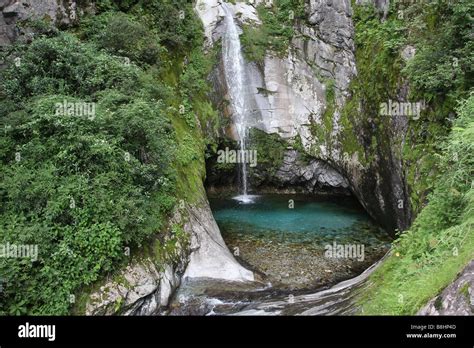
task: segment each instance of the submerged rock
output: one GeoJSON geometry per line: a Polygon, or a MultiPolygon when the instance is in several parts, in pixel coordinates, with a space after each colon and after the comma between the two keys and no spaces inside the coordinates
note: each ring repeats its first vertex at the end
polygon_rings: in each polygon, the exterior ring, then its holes
{"type": "Polygon", "coordinates": [[[230,249],[239,249],[238,259],[246,265],[262,276],[262,281],[271,283],[274,288],[288,290],[314,289],[333,284],[355,276],[359,274],[381,258],[388,251],[388,245],[382,242],[378,245],[367,245],[364,251],[364,256],[362,260],[355,257],[327,257],[324,247],[325,243],[316,236],[308,236],[306,241],[300,241],[292,240],[291,233],[283,234],[273,231],[262,233],[257,236],[250,234],[234,234],[224,230],[224,237],[230,249]]]}
{"type": "Polygon", "coordinates": [[[381,258],[389,248],[391,238],[370,220],[354,199],[344,198],[312,197],[308,195],[261,195],[256,197],[255,202],[251,204],[240,204],[229,198],[211,198],[211,205],[225,241],[230,250],[234,250],[234,255],[244,266],[253,270],[260,276],[262,281],[271,283],[274,288],[282,290],[295,289],[308,289],[313,290],[357,275],[381,258]]]}

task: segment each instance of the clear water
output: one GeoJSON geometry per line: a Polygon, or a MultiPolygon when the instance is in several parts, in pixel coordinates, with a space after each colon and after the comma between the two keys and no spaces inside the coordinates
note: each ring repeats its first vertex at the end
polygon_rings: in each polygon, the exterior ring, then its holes
{"type": "Polygon", "coordinates": [[[357,202],[348,198],[322,199],[306,196],[284,195],[266,195],[264,196],[255,196],[252,204],[241,204],[238,200],[228,199],[211,198],[210,201],[214,216],[224,237],[234,234],[256,236],[290,242],[299,241],[310,241],[322,243],[334,242],[343,243],[356,242],[366,244],[384,244],[390,241],[388,235],[377,226],[357,202]],[[294,207],[289,207],[293,201],[294,207]]]}
{"type": "MultiPolygon", "coordinates": [[[[369,217],[357,201],[349,198],[317,198],[309,196],[281,195],[254,195],[250,202],[243,203],[234,197],[220,198],[210,197],[211,207],[227,245],[237,259],[246,267],[254,271],[260,283],[254,284],[229,283],[205,280],[179,287],[177,298],[185,297],[186,302],[171,306],[176,315],[188,314],[190,310],[202,314],[224,314],[233,313],[247,306],[253,310],[256,304],[261,304],[260,313],[267,312],[280,313],[291,315],[300,313],[309,308],[317,308],[316,314],[337,313],[348,308],[348,300],[352,294],[346,287],[342,290],[325,295],[314,296],[315,291],[356,276],[382,258],[387,251],[391,240],[369,217]],[[324,245],[335,243],[363,244],[365,248],[365,257],[363,261],[352,258],[329,258],[325,256],[324,245]],[[293,305],[288,301],[289,295],[303,299],[306,293],[310,296],[293,305]],[[294,200],[294,209],[289,208],[289,200],[294,200]],[[240,252],[235,255],[236,247],[240,252]]],[[[350,286],[358,286],[360,280],[354,280],[350,286]]]]}

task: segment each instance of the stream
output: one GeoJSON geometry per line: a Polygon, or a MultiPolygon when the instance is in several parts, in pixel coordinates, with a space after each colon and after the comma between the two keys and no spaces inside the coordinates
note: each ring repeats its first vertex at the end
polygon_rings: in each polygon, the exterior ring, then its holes
{"type": "MultiPolygon", "coordinates": [[[[391,238],[375,224],[356,200],[349,197],[318,197],[314,195],[252,195],[246,163],[242,160],[239,164],[239,191],[237,195],[222,197],[209,197],[212,211],[226,245],[239,263],[254,273],[255,282],[231,282],[213,279],[193,278],[185,279],[172,299],[167,315],[300,314],[337,313],[350,309],[350,298],[382,257],[386,254],[390,247],[391,238]]],[[[235,139],[238,143],[240,152],[245,153],[249,129],[254,122],[253,115],[249,110],[252,93],[248,93],[248,80],[240,40],[240,29],[229,4],[222,3],[225,30],[222,36],[222,58],[233,122],[235,139]]]]}
{"type": "Polygon", "coordinates": [[[211,208],[228,248],[242,265],[253,271],[256,277],[256,282],[230,282],[211,279],[198,279],[188,280],[179,288],[170,307],[169,315],[253,315],[334,314],[353,310],[349,300],[390,248],[391,238],[375,224],[356,200],[350,197],[318,197],[306,195],[281,195],[253,195],[251,201],[246,203],[232,197],[210,197],[211,208]]]}

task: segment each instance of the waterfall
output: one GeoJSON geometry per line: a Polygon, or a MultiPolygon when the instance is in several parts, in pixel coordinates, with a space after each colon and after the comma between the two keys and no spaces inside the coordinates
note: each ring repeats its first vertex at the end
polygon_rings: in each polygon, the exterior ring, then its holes
{"type": "MultiPolygon", "coordinates": [[[[223,36],[223,49],[222,49],[224,68],[224,73],[229,92],[233,117],[237,132],[240,151],[242,155],[246,154],[246,145],[248,133],[248,110],[246,100],[245,88],[247,83],[244,58],[242,54],[239,33],[239,29],[234,19],[233,14],[227,3],[222,4],[225,15],[225,32],[223,36]]],[[[241,195],[236,198],[245,203],[250,202],[251,198],[248,194],[248,180],[247,163],[243,159],[240,163],[240,179],[241,184],[240,193],[241,195]]]]}

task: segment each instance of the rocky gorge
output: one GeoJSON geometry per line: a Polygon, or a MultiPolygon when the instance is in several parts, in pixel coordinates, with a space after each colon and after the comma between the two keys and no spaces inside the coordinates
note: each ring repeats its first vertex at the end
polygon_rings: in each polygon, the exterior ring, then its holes
{"type": "MultiPolygon", "coordinates": [[[[378,94],[377,101],[393,97],[401,101],[409,101],[414,88],[400,72],[397,64],[409,64],[416,55],[416,48],[404,40],[391,56],[393,80],[368,81],[368,75],[377,75],[377,55],[383,56],[383,52],[361,47],[357,29],[363,12],[368,9],[376,11],[373,21],[381,25],[386,22],[390,7],[388,1],[308,0],[289,10],[278,1],[264,0],[242,1],[197,0],[192,3],[193,14],[202,25],[204,39],[200,49],[213,59],[206,79],[211,88],[204,97],[217,116],[203,120],[204,110],[196,111],[185,124],[196,124],[192,131],[181,137],[182,153],[194,139],[200,145],[190,161],[195,163],[178,174],[178,180],[184,187],[177,196],[177,202],[158,233],[136,248],[125,247],[126,259],[76,293],[71,305],[73,314],[104,315],[282,315],[365,314],[366,290],[376,288],[380,270],[403,257],[403,252],[389,246],[392,240],[413,226],[416,217],[425,206],[428,192],[425,174],[421,169],[425,158],[413,158],[407,153],[429,153],[433,144],[421,142],[419,136],[428,138],[409,117],[380,117],[372,95],[361,93],[362,88],[378,94]],[[383,233],[383,237],[368,248],[368,257],[362,264],[349,260],[330,260],[308,241],[278,242],[272,231],[263,231],[260,236],[225,233],[216,220],[217,210],[209,202],[215,196],[227,198],[238,193],[239,178],[237,165],[225,166],[217,162],[216,150],[226,147],[237,148],[239,132],[233,115],[231,89],[227,80],[222,50],[228,12],[223,6],[229,9],[238,27],[245,59],[243,92],[248,112],[249,148],[257,150],[259,166],[249,169],[249,194],[303,194],[310,197],[350,197],[371,222],[362,228],[371,236],[383,233]],[[268,16],[272,16],[274,10],[288,15],[283,30],[291,30],[283,48],[278,50],[269,44],[260,53],[256,33],[269,31],[268,16]]],[[[43,18],[58,30],[74,29],[82,19],[102,11],[100,2],[50,0],[45,2],[0,0],[0,45],[4,53],[16,42],[29,44],[39,34],[27,24],[43,18]]],[[[469,275],[472,256],[470,237],[466,233],[464,249],[456,243],[461,258],[442,281],[407,310],[421,315],[454,314],[472,315],[473,282],[469,275]]],[[[178,81],[192,55],[180,54],[172,64],[167,79],[178,81]]],[[[425,236],[420,243],[434,248],[443,243],[425,236]]],[[[424,264],[410,265],[408,273],[418,271],[424,264]]],[[[172,127],[181,130],[182,124],[172,120],[172,127]]],[[[426,112],[434,112],[435,105],[428,105],[426,112]]],[[[167,107],[181,110],[182,104],[167,107]]]]}
{"type": "MultiPolygon", "coordinates": [[[[356,149],[350,148],[350,139],[354,142],[364,138],[371,128],[364,129],[364,125],[347,123],[341,115],[346,99],[350,95],[349,84],[357,73],[354,51],[354,26],[351,18],[353,9],[348,0],[325,3],[310,2],[307,10],[308,20],[295,28],[296,33],[291,41],[285,57],[281,57],[272,52],[266,54],[262,63],[248,62],[246,69],[249,80],[247,92],[255,105],[248,107],[256,112],[252,117],[255,127],[269,134],[274,133],[291,143],[300,145],[299,151],[312,156],[309,169],[294,164],[298,150],[292,149],[284,154],[285,161],[276,176],[283,185],[299,180],[307,181],[309,186],[314,186],[315,182],[332,187],[349,187],[370,214],[388,230],[405,229],[411,222],[411,211],[406,180],[401,159],[396,159],[395,155],[402,145],[407,125],[399,124],[405,120],[386,120],[397,123],[390,126],[391,132],[385,140],[387,148],[377,150],[389,152],[382,154],[373,153],[369,147],[356,149]],[[321,176],[309,177],[323,171],[314,168],[329,167],[321,176]],[[380,172],[390,167],[390,174],[380,172]],[[332,98],[327,101],[330,88],[332,98]],[[325,117],[330,119],[331,123],[325,122],[325,117]],[[370,156],[374,161],[366,161],[370,156]]],[[[196,8],[204,23],[208,46],[218,40],[222,31],[222,10],[219,1],[202,1],[196,3],[196,8]]],[[[254,5],[240,3],[235,6],[235,16],[244,25],[254,25],[258,28],[259,19],[254,5]]],[[[222,77],[222,65],[218,65],[212,76],[216,99],[225,97],[227,89],[222,77]]],[[[221,104],[223,100],[214,100],[217,105],[221,104]]]]}

